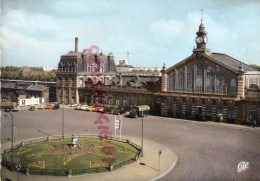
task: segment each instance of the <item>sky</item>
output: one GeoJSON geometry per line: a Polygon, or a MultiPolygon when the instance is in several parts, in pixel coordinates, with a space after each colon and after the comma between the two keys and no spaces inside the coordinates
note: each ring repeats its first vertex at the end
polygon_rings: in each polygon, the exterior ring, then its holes
{"type": "Polygon", "coordinates": [[[191,55],[193,49],[196,45],[195,40],[198,29],[202,18],[208,34],[208,40],[207,47],[213,52],[223,53],[233,57],[247,64],[256,64],[260,65],[260,0],[138,0],[2,0],[1,19],[1,66],[13,65],[14,66],[32,66],[57,67],[61,55],[65,54],[74,49],[74,41],[77,36],[79,40],[79,51],[94,45],[98,46],[100,50],[103,54],[114,53],[116,65],[119,58],[127,59],[127,52],[129,52],[129,64],[138,67],[162,67],[164,61],[167,68],[191,55]]]}

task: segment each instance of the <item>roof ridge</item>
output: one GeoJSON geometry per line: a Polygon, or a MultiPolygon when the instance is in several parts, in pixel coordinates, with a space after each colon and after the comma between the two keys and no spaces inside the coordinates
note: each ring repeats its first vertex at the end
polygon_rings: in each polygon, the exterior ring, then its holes
{"type": "Polygon", "coordinates": [[[224,53],[220,53],[214,52],[211,54],[216,54],[228,56],[229,57],[240,63],[240,62],[244,64],[245,65],[249,66],[250,68],[254,68],[252,67],[246,63],[244,63],[244,62],[237,59],[231,56],[224,53]]]}

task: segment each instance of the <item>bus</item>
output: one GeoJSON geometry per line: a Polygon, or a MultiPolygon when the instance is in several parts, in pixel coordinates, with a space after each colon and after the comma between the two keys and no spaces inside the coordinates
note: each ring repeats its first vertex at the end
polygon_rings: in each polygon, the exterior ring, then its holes
{"type": "Polygon", "coordinates": [[[129,116],[133,118],[136,118],[144,116],[144,117],[150,114],[150,107],[147,105],[141,105],[137,106],[133,106],[130,110],[130,112],[129,116]]]}

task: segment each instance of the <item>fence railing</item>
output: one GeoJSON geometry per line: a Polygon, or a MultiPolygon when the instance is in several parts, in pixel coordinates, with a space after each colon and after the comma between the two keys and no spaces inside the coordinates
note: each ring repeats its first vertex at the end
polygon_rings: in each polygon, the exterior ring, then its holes
{"type": "MultiPolygon", "coordinates": [[[[1,164],[5,167],[10,170],[15,170],[15,171],[29,175],[45,175],[62,176],[79,175],[91,173],[97,173],[111,171],[121,167],[130,163],[134,162],[139,158],[141,151],[141,147],[132,142],[128,139],[121,139],[113,137],[112,137],[108,139],[111,139],[120,142],[128,143],[130,145],[136,148],[137,151],[135,157],[129,159],[123,162],[114,165],[109,167],[102,167],[83,169],[76,169],[70,170],[72,169],[66,170],[44,169],[30,168],[15,164],[8,160],[6,159],[11,156],[7,154],[12,153],[12,148],[6,149],[5,149],[3,154],[1,155],[2,157],[2,162],[1,164]]],[[[14,150],[22,146],[36,143],[50,140],[61,139],[61,137],[59,136],[48,136],[50,137],[46,137],[38,139],[27,141],[22,141],[21,143],[14,146],[13,149],[14,150]]],[[[100,138],[99,136],[95,135],[79,135],[80,138],[100,138]]],[[[71,138],[71,136],[67,135],[63,137],[66,138],[71,138]]]]}

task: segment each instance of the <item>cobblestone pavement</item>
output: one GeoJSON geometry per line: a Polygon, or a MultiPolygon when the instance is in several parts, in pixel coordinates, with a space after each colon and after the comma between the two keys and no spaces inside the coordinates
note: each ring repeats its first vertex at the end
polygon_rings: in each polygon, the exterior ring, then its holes
{"type": "MultiPolygon", "coordinates": [[[[260,128],[255,128],[237,125],[233,125],[221,123],[189,121],[161,117],[149,116],[144,119],[144,138],[161,144],[175,151],[178,157],[178,161],[174,169],[166,175],[158,180],[162,181],[175,180],[260,180],[260,128]],[[237,172],[238,164],[243,161],[248,162],[250,167],[240,172],[237,172]]],[[[52,110],[22,111],[13,113],[14,115],[15,139],[19,140],[50,135],[62,134],[62,109],[59,110],[52,110]]],[[[78,111],[70,109],[64,109],[65,134],[98,134],[97,126],[93,123],[99,117],[97,113],[82,111],[78,111]]],[[[123,118],[123,125],[122,136],[127,135],[133,137],[141,137],[141,118],[135,119],[123,118]]],[[[2,116],[1,122],[2,126],[1,133],[1,139],[2,143],[8,143],[11,133],[11,120],[10,116],[6,117],[2,116]]],[[[110,129],[114,132],[114,115],[108,115],[110,119],[110,129]]]]}

